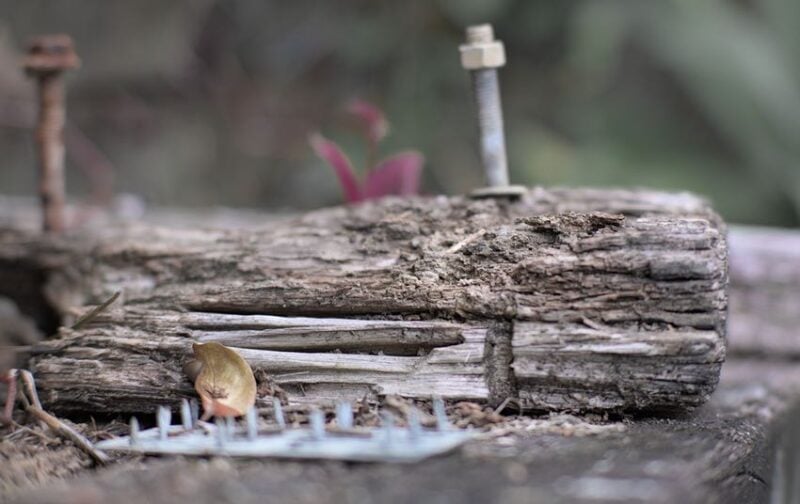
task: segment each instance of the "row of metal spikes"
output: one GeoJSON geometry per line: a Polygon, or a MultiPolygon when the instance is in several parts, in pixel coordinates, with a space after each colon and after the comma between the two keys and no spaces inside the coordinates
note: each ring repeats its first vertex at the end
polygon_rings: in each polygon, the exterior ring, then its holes
{"type": "MultiPolygon", "coordinates": [[[[198,402],[194,400],[182,399],[180,410],[182,432],[189,432],[200,426],[198,402]]],[[[346,402],[339,402],[335,408],[335,424],[342,433],[354,428],[354,418],[352,406],[346,402]]],[[[158,439],[166,442],[171,432],[175,432],[171,425],[172,411],[167,406],[158,406],[156,413],[158,439]]],[[[220,445],[234,438],[236,433],[233,417],[217,417],[215,421],[216,427],[214,432],[220,445]]],[[[312,409],[309,416],[309,425],[314,439],[321,440],[326,437],[325,414],[321,409],[312,409]]],[[[444,401],[436,397],[432,402],[437,431],[446,431],[452,428],[446,414],[444,401]]],[[[251,407],[245,414],[245,434],[247,440],[255,440],[258,436],[258,416],[255,408],[251,407]]],[[[423,430],[418,409],[411,407],[408,417],[408,429],[413,439],[423,430]]],[[[278,431],[283,431],[287,426],[281,402],[276,397],[273,401],[273,415],[278,431]]],[[[132,448],[140,442],[140,425],[137,417],[131,417],[129,440],[132,448]]],[[[395,417],[385,410],[382,414],[382,429],[390,439],[395,425],[395,417]]]]}

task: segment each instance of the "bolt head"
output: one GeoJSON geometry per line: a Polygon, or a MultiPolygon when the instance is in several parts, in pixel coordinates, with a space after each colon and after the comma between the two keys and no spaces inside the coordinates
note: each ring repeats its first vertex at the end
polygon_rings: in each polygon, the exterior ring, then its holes
{"type": "Polygon", "coordinates": [[[68,35],[61,34],[38,36],[30,41],[27,54],[23,61],[23,67],[28,75],[37,75],[53,73],[76,68],[80,66],[80,60],[75,52],[73,41],[68,35]]]}
{"type": "Polygon", "coordinates": [[[476,70],[481,69],[496,68],[504,66],[506,61],[504,46],[501,41],[494,41],[486,43],[475,43],[460,45],[460,52],[462,67],[468,70],[476,70]]]}

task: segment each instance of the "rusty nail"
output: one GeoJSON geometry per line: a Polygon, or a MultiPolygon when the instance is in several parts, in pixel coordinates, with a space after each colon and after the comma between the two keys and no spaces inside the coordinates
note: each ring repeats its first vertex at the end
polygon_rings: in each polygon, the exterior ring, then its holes
{"type": "Polygon", "coordinates": [[[42,204],[43,216],[43,227],[45,231],[62,232],[65,226],[64,207],[65,203],[64,152],[63,131],[65,120],[64,85],[62,75],[63,71],[76,68],[80,65],[80,60],[74,50],[72,39],[65,34],[38,36],[30,42],[27,54],[23,62],[25,73],[37,81],[39,110],[35,135],[39,161],[39,192],[42,204]]]}

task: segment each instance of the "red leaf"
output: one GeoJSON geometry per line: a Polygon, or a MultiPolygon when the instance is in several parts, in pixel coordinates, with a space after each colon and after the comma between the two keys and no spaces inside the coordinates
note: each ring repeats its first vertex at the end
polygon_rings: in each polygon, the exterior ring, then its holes
{"type": "Polygon", "coordinates": [[[359,126],[363,129],[368,140],[375,145],[387,135],[389,131],[389,124],[380,108],[368,102],[356,99],[350,102],[345,110],[354,117],[359,122],[359,126]]]}
{"type": "Polygon", "coordinates": [[[347,157],[337,144],[323,137],[323,136],[315,132],[309,139],[310,144],[318,156],[329,164],[333,169],[336,174],[344,193],[345,198],[348,203],[354,203],[362,201],[364,198],[351,163],[347,157]]]}
{"type": "Polygon", "coordinates": [[[388,195],[398,195],[405,196],[419,194],[421,170],[424,163],[424,156],[416,151],[406,151],[392,156],[380,162],[367,176],[364,194],[365,198],[376,198],[388,195]]]}

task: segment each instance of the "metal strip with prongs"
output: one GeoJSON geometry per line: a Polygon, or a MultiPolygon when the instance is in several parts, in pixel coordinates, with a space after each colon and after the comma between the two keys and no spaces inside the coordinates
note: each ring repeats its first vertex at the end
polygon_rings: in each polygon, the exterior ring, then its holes
{"type": "Polygon", "coordinates": [[[387,411],[382,412],[382,426],[354,428],[354,416],[351,404],[341,403],[336,405],[336,428],[326,429],[325,412],[315,408],[309,416],[309,426],[287,428],[280,401],[273,402],[273,417],[279,429],[263,433],[259,432],[257,411],[252,408],[246,413],[244,426],[236,425],[232,418],[217,418],[214,424],[196,423],[191,403],[180,403],[181,425],[171,425],[171,410],[162,406],[156,410],[156,428],[141,430],[137,418],[130,418],[130,436],[109,439],[96,443],[99,449],[114,451],[127,451],[140,453],[203,456],[214,455],[257,458],[265,457],[309,459],[327,459],[368,462],[414,462],[453,450],[474,436],[472,432],[453,428],[448,421],[443,400],[437,398],[432,402],[437,424],[436,429],[426,429],[421,425],[419,412],[414,407],[410,410],[407,427],[397,426],[394,415],[387,411]]]}

